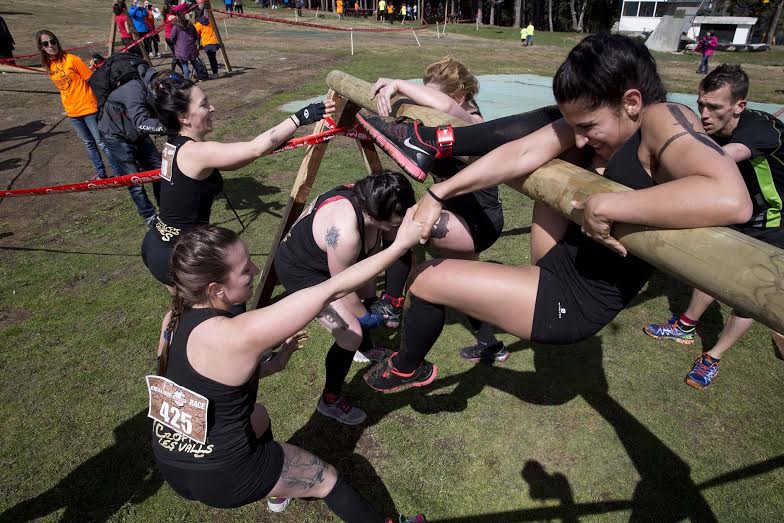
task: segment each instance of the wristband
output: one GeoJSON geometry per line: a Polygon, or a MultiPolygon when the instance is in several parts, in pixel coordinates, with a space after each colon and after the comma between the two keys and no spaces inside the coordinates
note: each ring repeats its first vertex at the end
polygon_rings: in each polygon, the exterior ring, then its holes
{"type": "Polygon", "coordinates": [[[370,329],[374,329],[380,327],[385,321],[384,317],[379,315],[373,314],[369,312],[361,317],[357,318],[360,324],[363,328],[370,329]]]}
{"type": "Polygon", "coordinates": [[[445,199],[442,198],[437,195],[429,188],[426,191],[432,198],[442,205],[446,204],[445,203],[445,199]]]}
{"type": "Polygon", "coordinates": [[[386,293],[382,295],[382,300],[386,301],[392,305],[397,308],[402,308],[404,304],[405,300],[405,296],[403,296],[396,298],[386,293]]]}
{"type": "Polygon", "coordinates": [[[299,127],[300,125],[299,121],[296,116],[297,115],[290,115],[289,119],[290,118],[296,127],[299,127]]]}

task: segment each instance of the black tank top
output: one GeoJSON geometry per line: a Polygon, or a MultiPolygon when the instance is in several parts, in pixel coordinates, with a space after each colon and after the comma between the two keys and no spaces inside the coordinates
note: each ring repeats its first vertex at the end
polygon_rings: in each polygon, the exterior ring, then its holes
{"type": "Polygon", "coordinates": [[[327,204],[340,200],[349,200],[355,212],[359,231],[361,247],[357,262],[367,257],[365,246],[365,230],[364,219],[362,211],[354,200],[351,185],[337,187],[318,196],[296,221],[278,247],[275,256],[280,258],[282,262],[324,275],[330,277],[327,254],[318,246],[313,235],[313,220],[317,212],[327,204]]]}
{"type": "Polygon", "coordinates": [[[240,386],[230,386],[216,382],[198,373],[189,363],[186,350],[189,337],[193,329],[206,320],[216,316],[232,317],[231,313],[216,309],[196,309],[186,308],[183,313],[171,342],[168,366],[164,377],[209,399],[206,444],[202,445],[178,434],[157,422],[153,423],[152,444],[156,458],[160,461],[178,467],[199,466],[219,466],[245,459],[251,454],[257,443],[250,421],[250,416],[256,403],[259,379],[256,375],[240,386]]]}
{"type": "MultiPolygon", "coordinates": [[[[646,262],[630,254],[623,257],[585,236],[577,224],[570,222],[564,237],[554,249],[558,249],[572,262],[561,265],[562,269],[566,267],[573,267],[574,282],[588,295],[606,306],[619,310],[626,306],[634,297],[651,276],[654,268],[646,262]]],[[[640,162],[638,152],[641,141],[641,134],[639,130],[610,158],[603,176],[633,189],[642,189],[651,187],[656,184],[640,162]]]]}
{"type": "MultiPolygon", "coordinates": [[[[184,175],[178,166],[177,159],[181,146],[192,139],[188,137],[178,135],[168,140],[167,147],[175,146],[175,150],[171,158],[171,179],[162,178],[160,186],[160,208],[156,228],[161,239],[168,241],[198,224],[209,223],[212,205],[215,198],[223,189],[223,180],[219,170],[215,169],[206,179],[197,180],[184,175]]],[[[167,153],[164,147],[164,166],[162,166],[162,176],[164,173],[167,153]]]]}

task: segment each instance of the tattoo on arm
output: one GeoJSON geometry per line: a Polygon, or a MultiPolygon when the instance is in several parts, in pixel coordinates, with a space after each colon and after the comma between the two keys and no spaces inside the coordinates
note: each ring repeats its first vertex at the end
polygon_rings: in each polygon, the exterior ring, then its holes
{"type": "Polygon", "coordinates": [[[280,478],[284,481],[285,485],[290,488],[300,489],[304,492],[308,491],[322,484],[326,479],[325,463],[315,455],[297,448],[298,452],[286,453],[280,478]]]}
{"type": "Polygon", "coordinates": [[[328,247],[332,247],[333,249],[337,247],[340,235],[338,228],[333,225],[328,229],[325,238],[328,247]]]}
{"type": "Polygon", "coordinates": [[[448,233],[448,225],[450,217],[447,212],[442,212],[439,219],[434,226],[433,230],[430,236],[437,239],[441,239],[446,237],[448,233]]]}
{"type": "Polygon", "coordinates": [[[318,318],[322,319],[335,325],[342,330],[347,330],[350,326],[330,304],[319,314],[318,318]]]}
{"type": "Polygon", "coordinates": [[[668,109],[677,122],[685,131],[676,134],[672,136],[666,141],[657,154],[657,163],[661,163],[661,159],[668,146],[674,141],[682,136],[689,135],[704,145],[705,145],[717,152],[722,156],[726,155],[725,151],[709,137],[706,133],[698,131],[695,127],[693,123],[690,122],[681,106],[673,104],[667,104],[668,109]]]}

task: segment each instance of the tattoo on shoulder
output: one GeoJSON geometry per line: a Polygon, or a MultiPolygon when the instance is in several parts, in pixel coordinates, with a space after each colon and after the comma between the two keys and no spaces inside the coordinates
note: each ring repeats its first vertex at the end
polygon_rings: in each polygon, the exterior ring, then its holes
{"type": "Polygon", "coordinates": [[[326,234],[325,239],[327,246],[333,248],[333,249],[337,247],[340,235],[339,230],[336,226],[332,225],[329,228],[326,234]]]}
{"type": "Polygon", "coordinates": [[[665,151],[669,146],[673,142],[680,137],[688,135],[717,152],[722,156],[726,155],[725,151],[717,144],[705,133],[698,130],[685,114],[683,107],[677,104],[667,104],[668,109],[677,122],[675,125],[682,127],[684,131],[671,136],[660,149],[657,154],[657,163],[661,163],[661,159],[665,151]]]}
{"type": "Polygon", "coordinates": [[[448,227],[450,217],[448,212],[442,212],[439,219],[434,226],[432,232],[430,236],[433,238],[440,239],[445,238],[449,232],[448,227]]]}

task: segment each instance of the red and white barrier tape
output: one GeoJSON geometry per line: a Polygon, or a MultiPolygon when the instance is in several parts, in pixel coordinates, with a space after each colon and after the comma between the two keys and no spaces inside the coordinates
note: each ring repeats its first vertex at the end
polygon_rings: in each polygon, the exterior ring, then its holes
{"type": "MultiPolygon", "coordinates": [[[[160,169],[147,171],[92,181],[88,181],[70,184],[24,189],[0,190],[0,198],[7,197],[36,196],[63,193],[82,192],[128,186],[140,185],[160,180],[160,169]]],[[[362,140],[371,140],[367,134],[355,127],[335,127],[324,132],[295,138],[290,140],[269,154],[275,154],[297,148],[314,145],[332,140],[336,136],[341,135],[362,140]]]]}
{"type": "Polygon", "coordinates": [[[337,27],[307,22],[303,22],[277,18],[261,15],[241,14],[220,10],[212,10],[216,13],[229,14],[233,17],[247,18],[290,25],[337,31],[342,32],[368,32],[372,33],[393,32],[399,32],[424,29],[431,27],[426,25],[414,27],[377,29],[367,28],[351,28],[337,27]]]}

